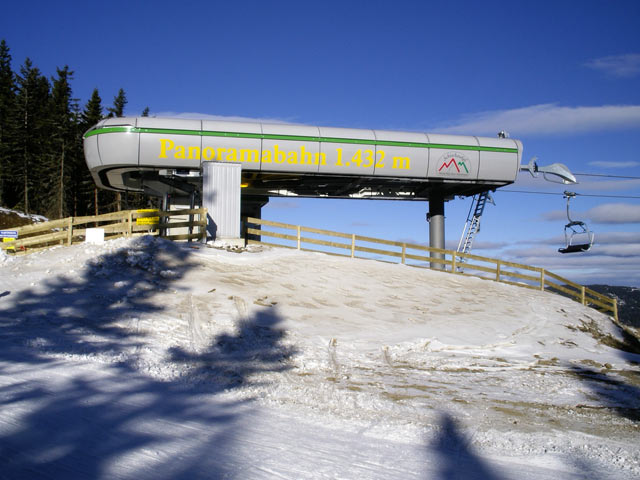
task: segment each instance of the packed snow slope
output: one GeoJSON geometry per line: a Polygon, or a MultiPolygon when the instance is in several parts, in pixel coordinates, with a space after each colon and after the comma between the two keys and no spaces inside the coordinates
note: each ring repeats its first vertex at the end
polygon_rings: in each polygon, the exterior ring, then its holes
{"type": "Polygon", "coordinates": [[[259,248],[239,253],[193,244],[176,244],[147,236],[92,245],[61,247],[21,257],[0,256],[0,478],[171,479],[218,478],[257,479],[391,479],[517,479],[640,478],[639,355],[624,350],[623,335],[608,317],[560,296],[483,280],[404,266],[287,250],[259,248]]]}

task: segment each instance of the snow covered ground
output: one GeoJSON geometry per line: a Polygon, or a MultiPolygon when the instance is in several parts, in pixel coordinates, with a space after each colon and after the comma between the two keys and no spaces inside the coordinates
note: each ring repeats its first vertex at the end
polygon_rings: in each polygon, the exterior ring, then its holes
{"type": "Polygon", "coordinates": [[[240,253],[143,237],[54,249],[22,257],[0,257],[0,479],[62,478],[139,479],[246,478],[437,479],[640,478],[640,356],[617,348],[622,335],[606,316],[559,296],[487,281],[403,266],[287,250],[258,248],[240,253]]]}

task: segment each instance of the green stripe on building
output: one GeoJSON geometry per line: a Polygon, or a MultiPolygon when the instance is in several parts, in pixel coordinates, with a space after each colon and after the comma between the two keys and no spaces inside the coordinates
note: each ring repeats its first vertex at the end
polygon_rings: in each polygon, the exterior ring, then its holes
{"type": "Polygon", "coordinates": [[[127,126],[108,126],[89,131],[84,135],[84,139],[96,135],[114,133],[140,133],[164,135],[181,135],[238,138],[271,140],[294,141],[352,144],[383,146],[445,149],[512,153],[518,153],[517,148],[494,147],[485,146],[445,144],[380,140],[355,139],[349,138],[268,134],[230,132],[151,128],[143,128],[127,126]]]}

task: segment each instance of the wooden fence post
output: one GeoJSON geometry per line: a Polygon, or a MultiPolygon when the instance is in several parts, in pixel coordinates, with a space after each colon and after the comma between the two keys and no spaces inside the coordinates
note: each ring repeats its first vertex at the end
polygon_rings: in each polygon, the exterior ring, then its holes
{"type": "Polygon", "coordinates": [[[586,288],[585,286],[581,286],[581,301],[582,305],[586,305],[586,288]]]}
{"type": "Polygon", "coordinates": [[[301,226],[298,225],[297,228],[297,249],[300,250],[301,248],[301,226]]]}
{"type": "Polygon", "coordinates": [[[132,219],[133,221],[133,211],[131,210],[129,210],[128,215],[128,225],[127,236],[130,237],[132,236],[133,230],[132,219]]]}
{"type": "Polygon", "coordinates": [[[352,234],[351,252],[351,258],[354,258],[355,254],[355,250],[356,236],[355,234],[352,234]]]}
{"type": "Polygon", "coordinates": [[[544,291],[545,285],[545,271],[542,267],[541,271],[540,286],[540,290],[543,291],[544,291]]]}
{"type": "Polygon", "coordinates": [[[72,244],[73,234],[73,217],[69,217],[68,220],[68,236],[67,238],[68,242],[67,242],[69,246],[72,244]]]}
{"type": "Polygon", "coordinates": [[[496,281],[499,282],[500,282],[501,266],[501,262],[502,261],[498,260],[496,262],[496,281]]]}
{"type": "Polygon", "coordinates": [[[455,251],[453,254],[452,252],[452,260],[451,273],[457,274],[457,267],[456,263],[457,256],[455,251]]]}
{"type": "Polygon", "coordinates": [[[401,263],[404,264],[406,263],[406,245],[404,242],[402,245],[402,259],[401,263]]]}

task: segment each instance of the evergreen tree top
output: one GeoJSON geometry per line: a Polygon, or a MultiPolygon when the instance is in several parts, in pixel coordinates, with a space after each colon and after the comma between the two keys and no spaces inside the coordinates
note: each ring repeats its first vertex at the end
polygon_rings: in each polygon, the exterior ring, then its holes
{"type": "Polygon", "coordinates": [[[108,108],[109,113],[108,118],[116,117],[124,117],[124,109],[127,103],[126,96],[124,90],[120,88],[117,96],[114,97],[113,106],[108,108]]]}

